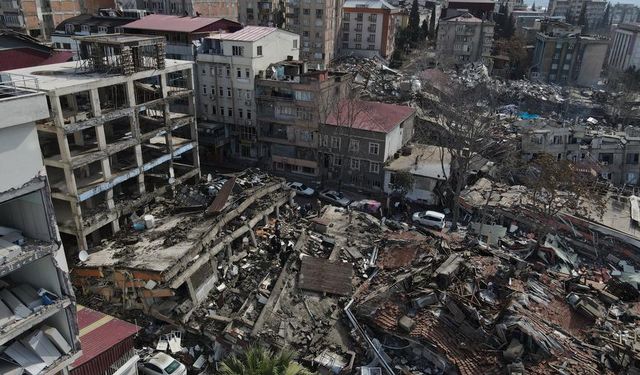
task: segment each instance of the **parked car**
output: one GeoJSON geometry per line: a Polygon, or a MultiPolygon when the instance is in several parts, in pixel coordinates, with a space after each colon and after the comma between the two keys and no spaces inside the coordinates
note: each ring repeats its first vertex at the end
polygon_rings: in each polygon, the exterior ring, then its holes
{"type": "Polygon", "coordinates": [[[366,199],[362,200],[356,201],[351,202],[350,206],[352,209],[364,212],[371,214],[378,214],[382,204],[375,200],[366,199]]]}
{"type": "Polygon", "coordinates": [[[291,182],[287,183],[288,188],[289,186],[292,190],[296,191],[296,194],[309,197],[314,195],[315,194],[315,190],[299,182],[291,182]]]}
{"type": "Polygon", "coordinates": [[[423,211],[419,212],[415,212],[412,216],[412,220],[417,223],[423,225],[427,227],[431,227],[439,229],[443,229],[445,226],[445,215],[442,213],[434,211],[423,211]]]}
{"type": "Polygon", "coordinates": [[[331,204],[342,207],[347,207],[352,201],[346,197],[343,193],[332,190],[323,190],[319,195],[320,198],[331,203],[331,204]]]}
{"type": "Polygon", "coordinates": [[[143,362],[141,368],[142,374],[151,375],[186,375],[187,371],[186,366],[167,354],[159,352],[143,362]]]}

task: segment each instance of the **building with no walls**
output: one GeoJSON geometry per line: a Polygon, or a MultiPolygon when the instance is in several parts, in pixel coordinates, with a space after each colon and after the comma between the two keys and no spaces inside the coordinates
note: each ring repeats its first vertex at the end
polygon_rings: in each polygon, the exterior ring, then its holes
{"type": "Polygon", "coordinates": [[[130,225],[129,216],[137,209],[163,193],[171,186],[199,177],[199,166],[193,85],[192,62],[164,59],[164,38],[122,34],[82,37],[80,45],[80,61],[9,71],[38,81],[38,87],[48,97],[50,116],[37,122],[37,132],[44,162],[51,182],[52,199],[63,240],[69,247],[84,250],[104,236],[116,232],[123,226],[130,225]]]}
{"type": "Polygon", "coordinates": [[[33,90],[15,87],[20,86],[38,87],[39,82],[32,77],[15,76],[3,73],[0,82],[0,111],[2,118],[0,125],[0,155],[3,161],[0,165],[0,249],[0,279],[2,283],[0,290],[0,351],[6,360],[0,361],[0,374],[49,374],[66,373],[68,366],[81,354],[74,293],[70,281],[64,247],[61,243],[51,198],[51,190],[40,152],[36,123],[49,117],[46,97],[43,93],[33,90]]]}
{"type": "Polygon", "coordinates": [[[343,9],[340,45],[340,54],[345,55],[374,56],[378,55],[384,58],[390,58],[394,48],[395,36],[400,20],[400,10],[383,0],[371,0],[367,1],[347,0],[344,4],[343,9]]]}

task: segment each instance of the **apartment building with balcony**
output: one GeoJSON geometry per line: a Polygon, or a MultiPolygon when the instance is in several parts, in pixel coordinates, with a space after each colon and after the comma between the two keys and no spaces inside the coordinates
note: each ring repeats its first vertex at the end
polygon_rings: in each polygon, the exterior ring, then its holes
{"type": "Polygon", "coordinates": [[[51,34],[57,25],[66,19],[81,14],[82,10],[80,2],[75,0],[0,0],[0,17],[4,26],[13,30],[19,31],[42,40],[48,40],[51,34]]]}
{"type": "Polygon", "coordinates": [[[564,16],[567,22],[574,24],[578,23],[581,14],[584,10],[585,14],[586,24],[585,29],[594,30],[598,27],[604,15],[606,6],[608,2],[604,0],[550,0],[548,6],[548,13],[552,16],[564,16]]]}
{"type": "Polygon", "coordinates": [[[636,23],[620,24],[613,31],[608,56],[608,63],[609,73],[621,72],[631,68],[640,68],[640,24],[636,23]]]}
{"type": "Polygon", "coordinates": [[[276,174],[298,179],[306,179],[316,181],[321,174],[318,153],[320,142],[319,125],[331,110],[333,100],[344,96],[349,88],[348,82],[352,78],[352,74],[322,70],[315,71],[307,70],[306,62],[290,60],[276,63],[266,70],[264,76],[256,80],[256,90],[257,118],[259,130],[258,140],[266,150],[263,160],[265,168],[276,174]]]}
{"type": "Polygon", "coordinates": [[[300,36],[274,27],[248,26],[241,30],[231,33],[214,35],[203,40],[197,59],[199,88],[199,116],[202,121],[199,128],[202,135],[216,134],[231,136],[228,138],[206,137],[201,153],[207,162],[217,163],[226,157],[252,165],[265,156],[265,151],[258,145],[258,129],[256,121],[256,104],[254,88],[256,83],[256,77],[267,75],[270,65],[288,58],[294,60],[298,60],[300,36]]]}
{"type": "Polygon", "coordinates": [[[39,89],[46,94],[49,104],[50,116],[37,122],[37,133],[44,161],[51,184],[53,204],[62,237],[68,249],[88,250],[89,245],[129,224],[129,216],[172,186],[199,177],[199,167],[192,62],[164,59],[164,38],[138,35],[117,34],[111,35],[82,37],[80,41],[81,61],[9,71],[39,80],[39,89]]]}
{"type": "Polygon", "coordinates": [[[370,0],[366,1],[352,0],[347,0],[344,4],[343,8],[340,43],[340,55],[354,55],[371,57],[377,55],[385,59],[389,58],[393,52],[396,31],[400,22],[400,10],[383,0],[370,0]]]}
{"type": "Polygon", "coordinates": [[[238,21],[244,25],[275,26],[276,18],[275,16],[277,11],[282,10],[284,11],[284,1],[280,0],[238,0],[238,21]]]}
{"type": "Polygon", "coordinates": [[[46,119],[49,115],[46,96],[39,91],[17,87],[26,85],[37,90],[39,83],[31,77],[13,76],[3,72],[0,81],[0,111],[3,117],[0,123],[0,154],[3,160],[0,165],[0,271],[0,354],[4,358],[0,363],[0,374],[49,374],[66,373],[69,366],[80,354],[80,345],[74,295],[69,277],[67,263],[55,218],[48,178],[42,162],[37,133],[36,122],[46,119]]]}
{"type": "Polygon", "coordinates": [[[286,7],[286,29],[295,33],[301,36],[301,44],[300,59],[310,63],[312,68],[323,68],[327,67],[330,61],[336,57],[338,38],[341,25],[343,0],[287,0],[285,5],[286,7]]]}
{"type": "Polygon", "coordinates": [[[442,64],[449,65],[456,63],[464,63],[480,61],[490,55],[492,49],[495,23],[474,16],[468,12],[464,11],[461,13],[448,18],[444,18],[439,21],[437,37],[437,52],[442,64]]]}
{"type": "Polygon", "coordinates": [[[134,8],[143,9],[147,9],[155,14],[164,15],[171,15],[183,17],[206,17],[213,18],[217,17],[235,21],[238,14],[238,5],[237,1],[229,0],[141,0],[128,0],[135,2],[134,8]]]}

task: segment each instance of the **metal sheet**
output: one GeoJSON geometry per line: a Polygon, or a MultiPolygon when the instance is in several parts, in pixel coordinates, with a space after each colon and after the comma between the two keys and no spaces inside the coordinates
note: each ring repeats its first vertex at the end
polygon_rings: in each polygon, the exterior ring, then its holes
{"type": "Polygon", "coordinates": [[[232,177],[232,178],[226,181],[221,188],[211,205],[207,208],[206,213],[209,214],[215,214],[219,213],[223,209],[226,204],[231,193],[235,185],[236,177],[232,177]]]}

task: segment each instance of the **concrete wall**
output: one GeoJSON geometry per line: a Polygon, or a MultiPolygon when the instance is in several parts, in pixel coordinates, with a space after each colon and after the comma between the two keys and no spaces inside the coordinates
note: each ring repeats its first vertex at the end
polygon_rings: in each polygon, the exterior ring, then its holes
{"type": "Polygon", "coordinates": [[[608,43],[587,43],[584,47],[580,68],[577,79],[574,81],[577,85],[590,87],[597,85],[600,79],[603,66],[608,47],[608,43]]]}
{"type": "Polygon", "coordinates": [[[42,167],[42,159],[35,124],[30,124],[8,127],[0,129],[0,160],[4,161],[0,163],[0,192],[20,187],[27,182],[38,175],[42,167]]]}

